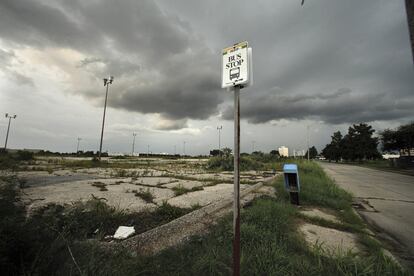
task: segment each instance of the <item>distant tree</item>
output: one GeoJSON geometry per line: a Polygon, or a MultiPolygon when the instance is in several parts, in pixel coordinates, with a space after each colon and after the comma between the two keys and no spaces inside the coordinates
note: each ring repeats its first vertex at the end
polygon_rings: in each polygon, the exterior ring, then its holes
{"type": "MultiPolygon", "coordinates": [[[[413,122],[406,125],[402,125],[395,130],[387,129],[380,133],[380,139],[382,143],[382,149],[385,151],[389,151],[405,149],[410,149],[414,148],[414,122],[413,122]]],[[[410,155],[410,151],[408,150],[408,154],[410,155]]]]}
{"type": "Polygon", "coordinates": [[[276,150],[271,150],[269,154],[273,156],[280,157],[280,155],[278,151],[276,150]]]}
{"type": "Polygon", "coordinates": [[[342,157],[345,159],[354,161],[357,160],[362,161],[362,160],[379,158],[381,156],[377,149],[379,141],[377,137],[373,137],[375,130],[369,125],[365,123],[361,123],[357,125],[355,124],[348,129],[348,133],[342,140],[342,157]]]}
{"type": "Polygon", "coordinates": [[[215,149],[210,151],[210,156],[219,156],[221,151],[217,150],[219,149],[215,149]]]}
{"type": "Polygon", "coordinates": [[[324,149],[323,149],[321,153],[325,158],[329,160],[330,163],[332,159],[333,161],[333,148],[332,144],[327,144],[324,149]]]}
{"type": "Polygon", "coordinates": [[[334,132],[331,138],[331,143],[327,145],[326,146],[322,151],[323,156],[329,160],[329,161],[334,160],[337,162],[341,159],[342,155],[342,135],[340,131],[334,132]]]}
{"type": "Polygon", "coordinates": [[[223,154],[225,157],[229,157],[232,153],[232,149],[225,147],[227,148],[223,148],[222,150],[223,154]]]}
{"type": "MultiPolygon", "coordinates": [[[[311,159],[315,159],[318,154],[317,150],[315,146],[312,146],[309,150],[309,158],[311,159]]],[[[307,158],[308,154],[308,153],[307,151],[304,157],[305,158],[307,158]]]]}

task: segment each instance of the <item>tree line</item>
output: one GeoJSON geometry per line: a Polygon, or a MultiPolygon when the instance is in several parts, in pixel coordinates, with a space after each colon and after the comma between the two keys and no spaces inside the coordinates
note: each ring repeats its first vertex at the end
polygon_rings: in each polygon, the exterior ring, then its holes
{"type": "Polygon", "coordinates": [[[414,147],[414,122],[406,125],[403,125],[395,129],[387,129],[379,133],[378,137],[374,137],[375,130],[369,125],[365,123],[354,124],[348,128],[348,133],[344,137],[340,131],[335,131],[331,137],[331,141],[322,151],[322,155],[330,161],[333,160],[337,162],[340,160],[355,161],[379,159],[383,158],[378,149],[380,143],[382,151],[391,151],[408,152],[408,156],[414,147]]]}

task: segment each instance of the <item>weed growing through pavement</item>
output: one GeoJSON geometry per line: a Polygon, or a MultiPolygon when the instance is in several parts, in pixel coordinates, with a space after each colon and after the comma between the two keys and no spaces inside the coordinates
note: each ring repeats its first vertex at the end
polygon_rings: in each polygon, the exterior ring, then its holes
{"type": "Polygon", "coordinates": [[[106,189],[107,184],[103,183],[98,181],[99,182],[95,182],[90,185],[97,187],[97,189],[98,187],[100,191],[108,191],[107,187],[106,189]]]}
{"type": "Polygon", "coordinates": [[[151,192],[149,188],[148,187],[145,191],[142,189],[138,190],[140,191],[134,190],[131,191],[135,194],[135,196],[139,197],[145,201],[145,202],[149,203],[153,203],[154,198],[155,198],[151,192]]]}
{"type": "Polygon", "coordinates": [[[182,185],[181,184],[179,185],[172,188],[172,189],[174,192],[175,196],[177,196],[185,194],[190,192],[199,191],[205,189],[201,186],[197,186],[193,187],[190,189],[186,188],[182,185]]]}

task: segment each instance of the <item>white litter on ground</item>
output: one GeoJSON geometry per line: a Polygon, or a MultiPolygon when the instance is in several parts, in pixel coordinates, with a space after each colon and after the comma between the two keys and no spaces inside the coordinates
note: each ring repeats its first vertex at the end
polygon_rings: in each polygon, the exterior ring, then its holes
{"type": "Polygon", "coordinates": [[[135,230],[133,226],[130,227],[126,226],[119,226],[115,233],[113,237],[115,239],[125,239],[129,237],[134,234],[135,234],[135,230]]]}

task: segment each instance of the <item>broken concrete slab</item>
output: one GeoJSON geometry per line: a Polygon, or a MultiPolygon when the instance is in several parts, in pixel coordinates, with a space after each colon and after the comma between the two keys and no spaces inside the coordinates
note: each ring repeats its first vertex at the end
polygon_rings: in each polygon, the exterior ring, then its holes
{"type": "MultiPolygon", "coordinates": [[[[234,188],[232,184],[219,184],[212,186],[204,187],[204,190],[199,191],[191,192],[169,199],[168,202],[171,205],[183,208],[190,208],[195,205],[205,206],[210,204],[224,199],[228,197],[232,194],[234,188]]],[[[240,185],[241,190],[245,189],[247,185],[240,185]]]]}
{"type": "Polygon", "coordinates": [[[300,211],[300,213],[308,217],[313,218],[317,218],[324,219],[331,222],[337,223],[341,223],[337,217],[333,215],[323,211],[319,209],[314,208],[310,210],[304,210],[300,211]]]}
{"type": "Polygon", "coordinates": [[[162,187],[173,188],[179,186],[181,186],[186,189],[191,189],[195,187],[200,187],[204,185],[204,183],[199,181],[185,180],[177,180],[176,182],[172,182],[161,186],[164,186],[162,187]]]}
{"type": "Polygon", "coordinates": [[[320,226],[306,223],[299,227],[299,231],[303,233],[306,241],[310,246],[320,246],[323,251],[327,254],[345,254],[349,252],[356,253],[360,251],[357,245],[357,238],[354,234],[320,226]]]}

